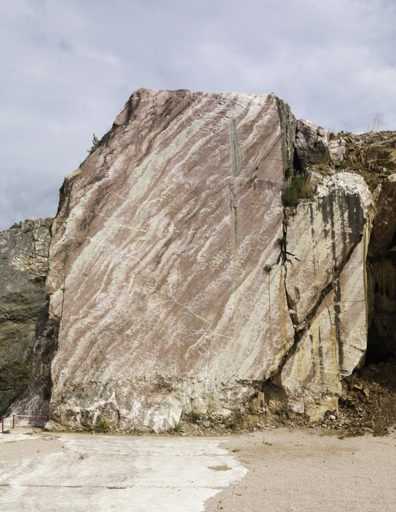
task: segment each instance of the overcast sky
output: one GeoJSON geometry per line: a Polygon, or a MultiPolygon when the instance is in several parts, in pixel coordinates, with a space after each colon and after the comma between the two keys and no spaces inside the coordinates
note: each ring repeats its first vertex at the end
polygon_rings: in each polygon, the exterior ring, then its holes
{"type": "Polygon", "coordinates": [[[86,156],[94,133],[101,139],[133,91],[139,87],[215,92],[275,93],[287,101],[296,117],[308,119],[331,130],[366,131],[369,122],[380,120],[380,129],[396,129],[396,0],[47,0],[0,0],[0,229],[6,229],[16,221],[42,216],[52,216],[56,213],[59,189],[65,175],[76,168],[86,156]]]}

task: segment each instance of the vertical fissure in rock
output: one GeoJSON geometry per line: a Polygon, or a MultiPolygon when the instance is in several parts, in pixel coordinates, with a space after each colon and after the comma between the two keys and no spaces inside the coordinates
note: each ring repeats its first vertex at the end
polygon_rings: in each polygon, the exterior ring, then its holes
{"type": "Polygon", "coordinates": [[[239,334],[240,320],[238,302],[238,292],[240,281],[240,274],[239,235],[238,201],[237,192],[237,185],[235,180],[240,174],[242,167],[242,157],[235,119],[232,119],[230,125],[230,147],[231,169],[231,182],[229,183],[230,197],[231,236],[232,244],[233,283],[234,305],[234,323],[235,321],[234,334],[236,340],[239,334]]]}
{"type": "Polygon", "coordinates": [[[242,160],[241,149],[238,136],[236,125],[236,120],[232,119],[230,127],[231,147],[231,174],[233,178],[237,178],[241,172],[242,166],[242,160]]]}
{"type": "Polygon", "coordinates": [[[336,333],[336,337],[338,348],[338,367],[342,378],[350,373],[343,370],[344,364],[344,346],[341,335],[341,308],[340,303],[342,298],[341,293],[341,288],[338,278],[334,284],[334,289],[335,293],[334,300],[335,301],[334,308],[334,318],[336,333]]]}
{"type": "MultiPolygon", "coordinates": [[[[265,381],[264,386],[269,382],[275,383],[279,383],[281,373],[289,360],[295,353],[298,347],[298,346],[306,332],[310,327],[310,323],[313,319],[322,303],[330,292],[334,289],[339,289],[339,284],[338,280],[343,270],[350,259],[354,251],[362,240],[364,234],[361,234],[357,241],[356,241],[348,252],[345,258],[337,268],[335,268],[332,280],[321,292],[319,298],[313,307],[303,320],[298,326],[294,326],[295,332],[293,343],[284,354],[275,372],[265,381]]],[[[337,338],[339,346],[342,345],[341,340],[341,334],[339,329],[337,338]]],[[[342,365],[343,353],[341,346],[340,353],[340,368],[342,365]]],[[[285,288],[287,293],[286,280],[285,282],[285,288]]]]}

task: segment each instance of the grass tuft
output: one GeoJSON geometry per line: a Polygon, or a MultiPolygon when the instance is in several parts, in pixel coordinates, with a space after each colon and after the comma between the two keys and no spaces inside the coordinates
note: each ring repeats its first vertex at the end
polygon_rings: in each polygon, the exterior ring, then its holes
{"type": "Polygon", "coordinates": [[[93,134],[92,145],[90,149],[86,151],[89,153],[89,156],[93,154],[99,146],[101,141],[93,134]]]}
{"type": "Polygon", "coordinates": [[[194,407],[190,412],[188,416],[189,416],[190,421],[195,424],[200,418],[200,414],[194,407]]]}
{"type": "Polygon", "coordinates": [[[312,184],[310,178],[301,175],[287,180],[284,184],[282,196],[283,204],[284,206],[291,207],[295,206],[301,199],[310,200],[314,197],[312,184]]]}
{"type": "Polygon", "coordinates": [[[179,433],[181,431],[182,427],[181,421],[177,422],[174,422],[173,425],[168,425],[170,426],[170,430],[175,433],[179,433]]]}
{"type": "Polygon", "coordinates": [[[375,135],[378,131],[380,123],[380,122],[375,120],[368,124],[367,130],[369,137],[369,142],[373,142],[375,138],[375,135]]]}
{"type": "Polygon", "coordinates": [[[95,428],[95,431],[98,433],[105,432],[109,429],[110,423],[110,418],[108,417],[104,417],[106,418],[102,419],[99,417],[98,417],[95,428]]]}

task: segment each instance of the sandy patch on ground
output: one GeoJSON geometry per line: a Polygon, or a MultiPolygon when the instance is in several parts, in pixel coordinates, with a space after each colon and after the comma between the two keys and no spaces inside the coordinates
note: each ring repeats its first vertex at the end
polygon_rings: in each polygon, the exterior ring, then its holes
{"type": "Polygon", "coordinates": [[[9,461],[19,461],[37,456],[44,456],[50,453],[60,452],[64,447],[64,443],[56,437],[52,435],[34,436],[27,435],[24,439],[20,436],[7,439],[8,442],[4,443],[0,443],[0,464],[9,461]]]}

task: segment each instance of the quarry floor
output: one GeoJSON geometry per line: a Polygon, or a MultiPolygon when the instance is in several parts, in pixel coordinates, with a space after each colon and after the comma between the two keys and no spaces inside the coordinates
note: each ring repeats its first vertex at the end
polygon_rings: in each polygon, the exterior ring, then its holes
{"type": "Polygon", "coordinates": [[[33,512],[100,512],[105,511],[160,512],[207,512],[219,510],[241,512],[267,512],[382,511],[396,511],[396,432],[393,428],[387,436],[343,437],[340,432],[317,429],[294,430],[283,428],[273,429],[263,432],[214,437],[190,437],[150,435],[130,436],[75,434],[52,434],[28,427],[11,430],[9,434],[0,435],[0,511],[33,512]]]}

